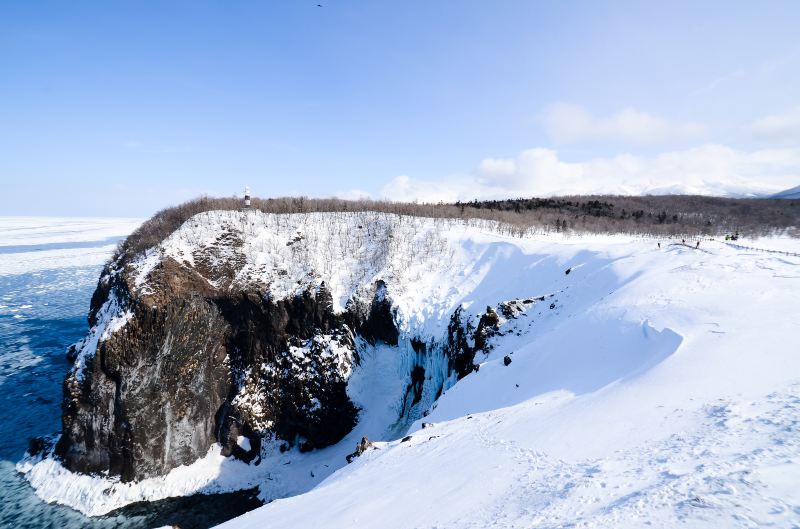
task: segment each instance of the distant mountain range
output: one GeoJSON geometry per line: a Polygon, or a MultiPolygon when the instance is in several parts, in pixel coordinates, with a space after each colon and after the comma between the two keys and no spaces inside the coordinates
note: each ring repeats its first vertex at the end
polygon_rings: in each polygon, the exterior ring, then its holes
{"type": "Polygon", "coordinates": [[[795,187],[791,188],[775,194],[770,198],[793,199],[800,199],[800,185],[795,187]]]}

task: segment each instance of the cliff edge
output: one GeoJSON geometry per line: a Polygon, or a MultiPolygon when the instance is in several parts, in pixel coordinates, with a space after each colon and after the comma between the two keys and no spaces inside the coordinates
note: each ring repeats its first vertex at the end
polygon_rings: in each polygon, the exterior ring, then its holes
{"type": "Polygon", "coordinates": [[[429,273],[437,279],[453,265],[441,256],[452,250],[436,222],[377,213],[272,215],[254,211],[211,211],[194,216],[159,245],[135,256],[122,254],[104,268],[91,302],[88,335],[67,352],[74,365],[64,383],[62,432],[53,452],[68,471],[117,477],[124,483],[158,476],[201,459],[216,442],[224,455],[259,464],[262,441],[277,442],[282,450],[295,449],[305,452],[334,444],[352,430],[358,419],[358,408],[347,395],[347,380],[359,361],[359,343],[397,345],[401,334],[418,358],[408,366],[406,394],[397,419],[414,420],[451,382],[473,370],[472,359],[492,317],[470,323],[453,301],[438,326],[449,331],[437,341],[419,325],[426,319],[412,313],[415,274],[429,273]],[[444,363],[435,376],[425,376],[425,362],[444,363]],[[394,303],[394,296],[405,300],[405,306],[394,303]]]}

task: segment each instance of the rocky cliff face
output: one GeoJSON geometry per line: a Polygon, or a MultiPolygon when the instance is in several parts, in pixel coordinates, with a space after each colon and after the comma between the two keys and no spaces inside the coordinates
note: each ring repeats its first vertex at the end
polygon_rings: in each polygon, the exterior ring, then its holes
{"type": "Polygon", "coordinates": [[[209,212],[193,218],[167,240],[140,257],[122,256],[104,269],[91,304],[88,335],[68,352],[75,365],[64,382],[63,431],[54,451],[68,469],[84,473],[103,473],[132,481],[163,474],[201,458],[215,442],[223,445],[223,454],[258,464],[262,440],[277,440],[304,452],[336,443],[355,426],[359,412],[347,394],[348,376],[359,361],[358,343],[397,344],[400,338],[410,340],[419,361],[409,369],[407,398],[401,414],[418,405],[424,393],[438,397],[447,379],[465,376],[472,371],[475,352],[486,347],[486,339],[497,327],[498,315],[489,308],[475,327],[457,306],[447,317],[447,332],[440,341],[416,334],[392,296],[411,285],[398,263],[412,263],[432,247],[447,248],[436,236],[382,215],[349,217],[338,223],[308,215],[295,217],[294,222],[253,212],[209,212]],[[435,349],[446,358],[445,372],[435,377],[425,371],[425,357],[435,349]]]}

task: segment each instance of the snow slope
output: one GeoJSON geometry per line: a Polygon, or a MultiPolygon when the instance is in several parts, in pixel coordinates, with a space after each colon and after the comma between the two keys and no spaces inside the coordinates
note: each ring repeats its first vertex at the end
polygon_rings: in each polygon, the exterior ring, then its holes
{"type": "MultiPolygon", "coordinates": [[[[521,296],[557,292],[554,309],[541,305],[507,324],[514,332],[496,340],[494,351],[484,359],[480,371],[463,379],[442,396],[425,421],[434,424],[422,430],[419,420],[411,429],[411,440],[382,443],[305,494],[276,501],[221,526],[227,529],[325,527],[756,527],[797,527],[800,523],[800,314],[800,259],[738,250],[717,242],[703,241],[699,250],[664,241],[660,250],[653,241],[595,237],[564,239],[510,240],[483,235],[477,243],[488,255],[475,291],[507,298],[512,288],[521,296]],[[505,354],[513,359],[509,366],[502,364],[505,354]]],[[[798,247],[797,241],[783,241],[782,247],[798,247]]]]}

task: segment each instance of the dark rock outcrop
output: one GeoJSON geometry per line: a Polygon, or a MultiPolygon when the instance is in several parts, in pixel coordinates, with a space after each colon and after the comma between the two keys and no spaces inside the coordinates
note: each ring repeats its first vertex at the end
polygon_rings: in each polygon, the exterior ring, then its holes
{"type": "Polygon", "coordinates": [[[485,313],[481,315],[476,329],[468,319],[464,322],[463,310],[459,307],[453,314],[449,323],[446,347],[452,368],[459,379],[479,370],[478,364],[474,364],[475,353],[479,351],[487,352],[492,348],[488,340],[499,333],[500,319],[496,311],[491,307],[487,307],[485,313]]]}
{"type": "Polygon", "coordinates": [[[348,464],[352,463],[355,459],[355,458],[359,457],[369,449],[373,449],[375,448],[372,442],[365,436],[364,436],[356,446],[356,450],[352,453],[346,456],[346,460],[348,464]]]}
{"type": "Polygon", "coordinates": [[[395,325],[395,310],[392,306],[387,294],[387,287],[384,281],[380,280],[376,282],[371,303],[367,304],[354,299],[349,301],[345,315],[347,323],[362,337],[373,344],[379,341],[392,345],[397,345],[399,333],[395,325]]]}
{"type": "MultiPolygon", "coordinates": [[[[105,267],[91,301],[88,336],[66,353],[75,366],[64,382],[62,433],[55,447],[55,455],[72,471],[118,476],[125,482],[158,476],[203,457],[215,442],[222,444],[222,454],[258,464],[264,440],[278,440],[282,451],[294,447],[304,451],[325,447],[341,440],[355,426],[359,411],[347,395],[347,377],[358,360],[357,343],[398,345],[400,336],[388,287],[382,280],[357,290],[340,313],[334,310],[332,294],[324,282],[308,281],[291,296],[274,297],[268,285],[236,280],[244,261],[239,234],[223,231],[211,243],[192,252],[191,265],[165,256],[147,269],[119,258],[105,267]]],[[[446,389],[439,368],[426,375],[425,360],[431,354],[444,354],[447,380],[453,372],[458,380],[475,371],[474,354],[491,349],[489,340],[499,332],[500,316],[489,307],[474,326],[459,306],[452,315],[443,344],[408,337],[417,361],[410,368],[402,414],[419,414],[446,389]]]]}
{"type": "Polygon", "coordinates": [[[61,439],[56,448],[68,469],[84,472],[106,472],[130,480],[160,474],[203,455],[215,438],[215,416],[227,395],[230,375],[226,359],[226,348],[231,330],[215,305],[197,294],[157,307],[141,303],[130,323],[99,344],[96,353],[84,369],[82,377],[70,376],[65,380],[61,439]]]}
{"type": "Polygon", "coordinates": [[[473,361],[475,353],[474,341],[472,337],[474,329],[470,321],[462,322],[463,314],[463,309],[459,306],[452,315],[448,326],[448,330],[446,347],[451,367],[458,377],[462,378],[470,373],[474,371],[473,361]]]}
{"type": "Polygon", "coordinates": [[[73,358],[86,354],[85,365],[65,379],[61,436],[55,451],[68,469],[86,473],[107,473],[128,481],[164,474],[175,467],[198,460],[218,440],[225,451],[249,462],[258,456],[262,434],[270,435],[309,450],[338,442],[356,424],[357,410],[347,396],[343,371],[357,361],[352,336],[364,328],[372,340],[398,340],[384,292],[378,307],[369,307],[363,318],[359,314],[337,315],[333,310],[330,292],[322,285],[287,299],[276,300],[256,290],[233,290],[216,288],[195,270],[167,259],[148,275],[148,288],[140,292],[133,288],[135,279],[126,271],[107,267],[93,296],[89,320],[95,333],[103,333],[102,320],[113,303],[131,314],[125,325],[97,342],[96,352],[92,354],[91,332],[83,346],[87,351],[72,351],[73,358]],[[351,352],[345,359],[331,353],[332,346],[351,352]],[[242,436],[248,438],[251,450],[244,450],[236,441],[242,436]]]}

